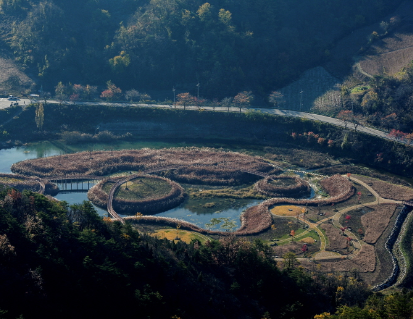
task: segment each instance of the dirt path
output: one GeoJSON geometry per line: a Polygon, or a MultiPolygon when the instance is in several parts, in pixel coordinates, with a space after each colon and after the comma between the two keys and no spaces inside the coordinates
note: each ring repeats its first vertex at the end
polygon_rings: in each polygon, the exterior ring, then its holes
{"type": "MultiPolygon", "coordinates": [[[[322,224],[331,220],[334,226],[338,228],[343,228],[339,221],[342,215],[356,209],[361,208],[367,205],[371,206],[388,203],[397,204],[401,204],[404,202],[400,201],[382,198],[372,187],[371,187],[362,181],[352,176],[350,180],[364,187],[375,196],[375,200],[369,203],[353,205],[354,206],[347,207],[337,212],[334,216],[325,218],[315,223],[306,220],[304,214],[299,214],[299,220],[306,224],[309,228],[305,231],[299,234],[295,239],[300,239],[312,230],[316,231],[320,237],[320,251],[311,258],[300,258],[298,259],[307,260],[311,259],[315,260],[332,259],[354,258],[359,252],[363,244],[365,244],[364,241],[358,239],[353,232],[345,229],[345,235],[353,239],[354,251],[351,255],[344,256],[333,252],[326,251],[327,240],[322,230],[318,227],[322,224]]],[[[283,240],[278,241],[278,243],[285,243],[291,240],[288,238],[283,240]]],[[[281,258],[276,258],[276,260],[280,261],[284,260],[281,258]]],[[[342,176],[347,177],[347,174],[342,176]]]]}

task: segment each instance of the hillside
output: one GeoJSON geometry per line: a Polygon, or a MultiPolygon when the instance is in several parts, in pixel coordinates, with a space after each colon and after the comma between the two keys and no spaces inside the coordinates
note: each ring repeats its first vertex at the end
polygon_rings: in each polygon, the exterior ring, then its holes
{"type": "MultiPolygon", "coordinates": [[[[336,305],[334,296],[338,286],[344,285],[364,299],[369,293],[365,285],[355,279],[349,283],[340,276],[325,277],[321,274],[311,277],[293,264],[280,271],[270,256],[270,250],[260,241],[251,242],[228,237],[202,245],[198,240],[189,243],[159,240],[138,232],[128,224],[124,225],[99,217],[89,202],[68,206],[63,202],[50,201],[42,195],[26,192],[22,194],[15,191],[0,190],[0,227],[3,231],[0,237],[0,278],[2,285],[0,292],[0,318],[92,318],[189,318],[304,318],[320,312],[334,310],[336,305]]],[[[357,304],[349,294],[344,294],[342,301],[351,305],[357,304]]]]}
{"type": "Polygon", "coordinates": [[[381,19],[390,11],[394,10],[401,1],[347,1],[341,0],[332,2],[295,0],[293,4],[286,0],[276,1],[262,0],[258,2],[242,1],[211,1],[207,4],[200,1],[166,1],[126,0],[114,2],[102,0],[96,1],[74,1],[57,0],[45,2],[33,0],[19,1],[3,0],[1,6],[3,20],[9,23],[0,25],[2,39],[12,51],[15,59],[28,73],[36,75],[32,78],[46,90],[53,91],[58,82],[87,84],[103,86],[109,79],[124,89],[135,88],[139,90],[169,90],[173,87],[195,93],[197,83],[201,84],[201,95],[210,98],[220,98],[233,95],[243,90],[252,90],[256,95],[265,96],[274,88],[283,86],[306,70],[330,59],[330,51],[341,38],[352,31],[381,19]],[[11,28],[12,21],[16,25],[11,28]]]}

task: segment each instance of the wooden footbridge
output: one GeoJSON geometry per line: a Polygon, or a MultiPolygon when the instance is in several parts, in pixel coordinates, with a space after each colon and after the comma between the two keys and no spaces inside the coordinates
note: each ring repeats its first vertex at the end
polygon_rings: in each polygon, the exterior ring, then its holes
{"type": "MultiPolygon", "coordinates": [[[[205,164],[196,163],[188,165],[177,165],[167,166],[152,168],[147,169],[135,174],[131,174],[120,180],[116,181],[110,190],[107,202],[107,211],[114,219],[124,223],[124,219],[117,214],[113,207],[113,201],[115,193],[120,186],[126,182],[144,175],[170,170],[174,170],[180,168],[194,166],[192,167],[200,166],[204,166],[205,164]]],[[[63,183],[67,181],[78,181],[83,180],[87,181],[94,180],[102,180],[108,177],[103,176],[89,175],[60,175],[58,176],[52,176],[44,178],[43,180],[58,183],[63,183]]],[[[248,173],[254,175],[264,178],[268,177],[270,174],[262,172],[251,170],[239,169],[240,172],[248,173]]],[[[44,193],[45,186],[43,182],[39,181],[43,187],[43,191],[44,193]]]]}

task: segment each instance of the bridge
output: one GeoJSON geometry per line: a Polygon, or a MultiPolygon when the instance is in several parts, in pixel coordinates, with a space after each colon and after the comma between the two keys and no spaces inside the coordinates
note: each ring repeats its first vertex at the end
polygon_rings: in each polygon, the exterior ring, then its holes
{"type": "Polygon", "coordinates": [[[405,201],[404,200],[403,205],[411,207],[413,207],[413,199],[411,200],[405,201]]]}

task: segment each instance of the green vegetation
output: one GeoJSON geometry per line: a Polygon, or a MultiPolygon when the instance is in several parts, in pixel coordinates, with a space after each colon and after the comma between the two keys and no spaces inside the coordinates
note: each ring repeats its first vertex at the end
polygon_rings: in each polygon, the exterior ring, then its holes
{"type": "Polygon", "coordinates": [[[118,190],[115,194],[115,198],[130,200],[140,200],[150,198],[156,198],[164,196],[168,194],[171,190],[172,186],[165,181],[160,179],[154,179],[144,177],[146,178],[137,178],[127,182],[121,185],[118,190]]]}
{"type": "MultiPolygon", "coordinates": [[[[345,158],[351,162],[356,162],[382,169],[408,177],[412,177],[413,157],[413,148],[393,141],[384,140],[378,137],[355,131],[348,131],[344,136],[341,128],[325,123],[296,118],[276,116],[261,112],[233,113],[184,111],[173,109],[156,109],[133,107],[116,108],[108,106],[85,106],[69,105],[57,107],[47,104],[44,108],[44,119],[43,132],[39,132],[35,123],[35,106],[28,107],[21,114],[18,119],[5,125],[3,129],[7,132],[9,138],[20,139],[24,141],[58,138],[65,131],[76,131],[89,134],[95,137],[110,135],[103,132],[96,134],[96,128],[103,123],[114,123],[109,128],[114,132],[124,136],[128,139],[162,137],[171,138],[184,138],[200,140],[213,139],[236,141],[240,143],[257,143],[266,145],[270,148],[282,146],[294,146],[291,154],[286,154],[286,160],[294,156],[294,152],[299,148],[314,149],[329,156],[319,155],[324,158],[321,163],[334,163],[334,157],[340,157],[345,158]],[[158,124],[168,125],[171,130],[147,130],[139,127],[148,121],[153,121],[155,117],[158,124]],[[134,123],[133,128],[129,133],[122,128],[121,122],[134,123]],[[198,128],[194,134],[194,127],[198,128]]],[[[314,161],[306,158],[302,162],[294,162],[299,166],[321,167],[314,161]]],[[[280,157],[272,155],[268,159],[277,159],[280,157]]]]}
{"type": "MultiPolygon", "coordinates": [[[[260,95],[284,84],[315,64],[328,60],[332,43],[352,30],[376,21],[402,1],[383,0],[378,2],[349,0],[326,1],[282,0],[278,1],[262,0],[258,2],[242,1],[176,1],[123,0],[119,1],[79,1],[55,0],[46,2],[35,0],[1,0],[0,5],[4,17],[16,23],[12,28],[4,26],[1,33],[18,61],[45,83],[51,92],[59,82],[102,85],[110,79],[126,90],[133,88],[170,89],[179,83],[179,89],[190,89],[194,96],[197,92],[196,84],[200,82],[203,96],[221,98],[234,95],[239,92],[251,90],[260,95]]],[[[111,101],[121,94],[108,88],[100,95],[111,101]]],[[[60,95],[67,95],[73,102],[84,93],[60,91],[60,95]]]]}
{"type": "MultiPolygon", "coordinates": [[[[380,128],[387,131],[393,138],[407,141],[410,144],[413,140],[413,111],[411,107],[411,103],[412,95],[411,86],[413,82],[413,62],[397,74],[393,76],[387,75],[378,75],[363,81],[354,78],[350,78],[346,80],[341,88],[342,100],[342,105],[345,110],[341,108],[338,117],[346,121],[357,124],[361,123],[380,128]]],[[[326,112],[328,114],[331,110],[326,112]]]]}
{"type": "Polygon", "coordinates": [[[344,226],[345,227],[350,227],[352,231],[352,233],[356,235],[358,239],[363,239],[365,232],[365,230],[362,223],[361,222],[361,217],[372,210],[371,208],[363,207],[365,208],[361,208],[348,212],[347,214],[343,214],[340,218],[340,224],[344,226]]]}
{"type": "Polygon", "coordinates": [[[218,197],[221,198],[244,199],[267,199],[268,197],[261,194],[255,191],[251,185],[247,187],[239,188],[232,188],[210,189],[202,189],[200,192],[199,189],[191,188],[187,189],[188,195],[192,198],[214,198],[218,197]]]}
{"type": "MultiPolygon", "coordinates": [[[[346,305],[341,306],[335,314],[325,313],[317,315],[313,318],[318,319],[328,318],[335,319],[353,319],[351,318],[369,319],[382,318],[380,319],[395,318],[410,318],[413,314],[413,292],[409,291],[404,291],[385,296],[381,295],[374,295],[369,298],[364,306],[361,307],[357,306],[350,307],[346,305]]],[[[337,291],[337,295],[340,296],[344,293],[345,289],[344,288],[337,291]]]]}
{"type": "Polygon", "coordinates": [[[159,229],[150,235],[152,236],[161,239],[165,238],[171,241],[180,240],[188,244],[193,243],[195,242],[193,241],[197,241],[204,246],[207,242],[212,240],[212,239],[204,235],[194,232],[184,230],[176,229],[159,229]]]}
{"type": "MultiPolygon", "coordinates": [[[[123,225],[99,217],[88,202],[68,207],[66,203],[50,201],[42,195],[26,192],[22,194],[15,191],[7,192],[3,190],[0,194],[0,198],[6,199],[0,209],[0,255],[0,279],[3,285],[0,294],[0,309],[4,310],[2,318],[15,318],[21,315],[25,318],[111,318],[115,317],[135,318],[138,308],[140,317],[169,318],[175,316],[187,318],[258,318],[267,312],[274,318],[302,318],[335,308],[334,297],[336,289],[345,283],[334,277],[325,277],[321,274],[314,274],[316,280],[295,266],[280,272],[272,258],[268,247],[259,240],[253,243],[229,237],[203,244],[196,239],[189,244],[158,239],[136,232],[129,224],[123,225]],[[109,297],[117,307],[105,307],[101,302],[109,297]]],[[[366,287],[360,282],[351,284],[362,297],[369,293],[366,287]]],[[[348,305],[358,304],[361,300],[344,300],[348,305]]]]}

